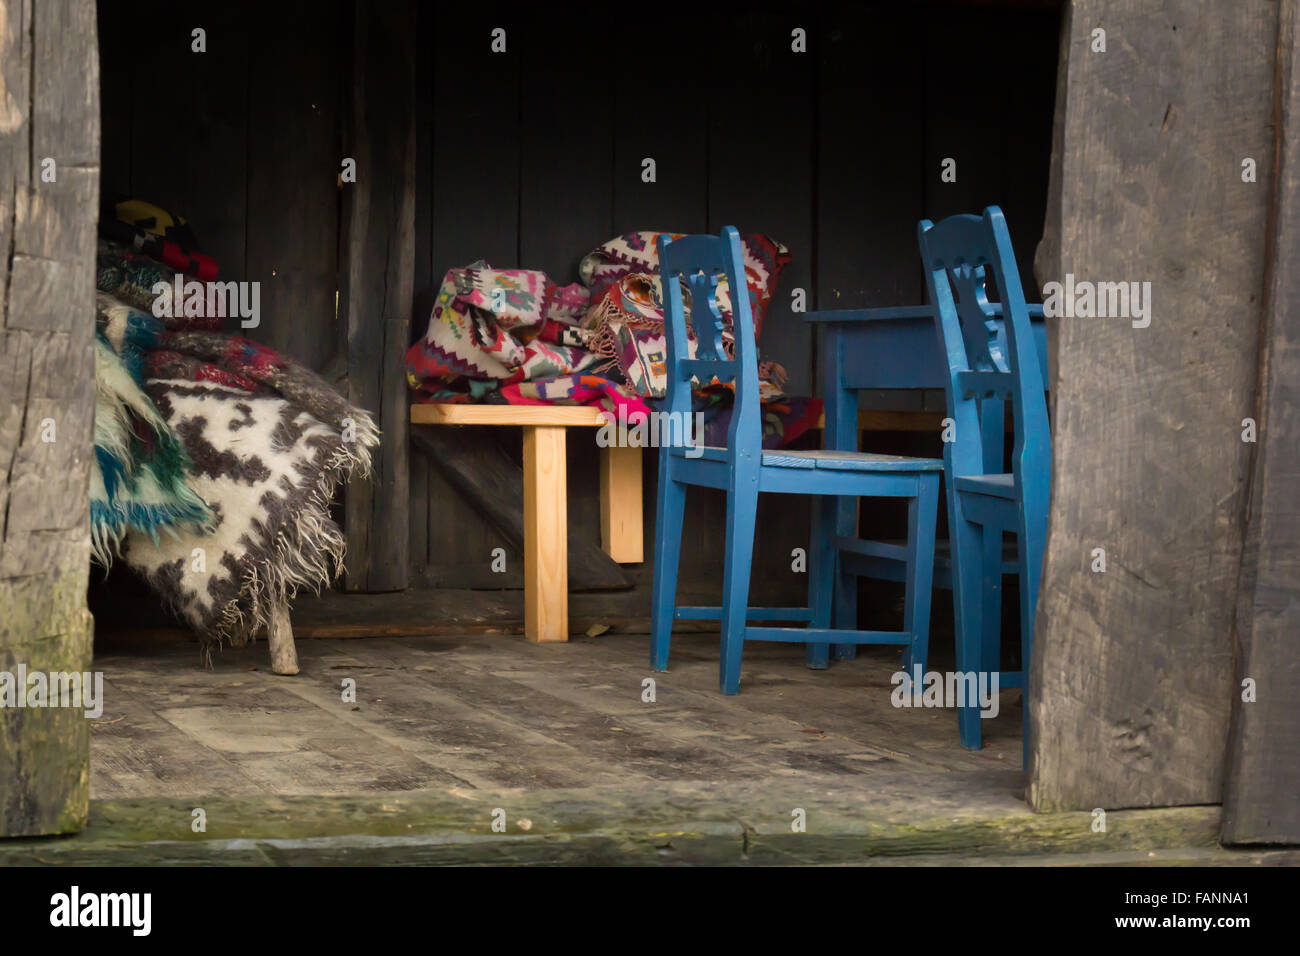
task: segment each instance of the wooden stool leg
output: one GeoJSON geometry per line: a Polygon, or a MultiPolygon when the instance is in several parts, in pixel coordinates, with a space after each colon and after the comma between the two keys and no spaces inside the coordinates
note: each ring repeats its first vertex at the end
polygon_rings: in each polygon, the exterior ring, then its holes
{"type": "Polygon", "coordinates": [[[601,449],[600,475],[600,496],[602,548],[616,563],[639,563],[643,561],[643,523],[642,448],[608,446],[601,449]]]}
{"type": "Polygon", "coordinates": [[[268,641],[271,657],[271,668],[274,673],[282,675],[295,675],[299,673],[299,667],[287,603],[277,602],[271,606],[267,630],[268,641]]]}
{"type": "Polygon", "coordinates": [[[523,462],[524,482],[525,620],[525,633],[528,640],[535,642],[563,642],[568,640],[567,498],[565,426],[525,426],[524,431],[523,462]]]}

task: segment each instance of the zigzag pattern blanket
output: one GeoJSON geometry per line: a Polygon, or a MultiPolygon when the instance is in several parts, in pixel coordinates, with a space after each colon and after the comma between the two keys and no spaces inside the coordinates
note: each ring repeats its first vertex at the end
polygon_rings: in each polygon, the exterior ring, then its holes
{"type": "Polygon", "coordinates": [[[97,319],[101,341],[96,383],[103,397],[96,415],[97,491],[103,506],[92,510],[97,559],[106,565],[116,551],[199,636],[207,654],[222,643],[244,644],[266,623],[272,605],[291,600],[301,587],[319,591],[341,572],[345,539],[328,512],[337,485],[356,469],[366,472],[380,435],[370,415],[347,402],[316,373],[255,342],[202,329],[208,320],[165,323],[136,307],[145,283],[156,277],[170,282],[169,270],[116,247],[107,247],[100,261],[97,319]],[[127,290],[127,302],[114,296],[127,290]]]}
{"type": "Polygon", "coordinates": [[[176,379],[152,379],[146,389],[171,428],[182,438],[193,465],[192,485],[214,513],[213,530],[185,529],[155,538],[136,532],[127,537],[123,560],[144,577],[205,641],[209,648],[224,641],[237,645],[247,642],[268,619],[272,605],[292,599],[300,587],[317,591],[341,572],[345,538],[328,513],[337,483],[354,468],[368,469],[374,427],[363,413],[353,413],[372,437],[363,442],[335,422],[326,423],[281,395],[251,392],[211,382],[176,379]]]}

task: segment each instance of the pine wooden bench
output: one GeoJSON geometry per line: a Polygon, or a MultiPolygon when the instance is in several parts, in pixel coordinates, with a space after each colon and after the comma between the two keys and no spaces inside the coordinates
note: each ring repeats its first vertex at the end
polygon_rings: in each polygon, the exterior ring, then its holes
{"type": "MultiPolygon", "coordinates": [[[[525,603],[525,636],[533,642],[563,642],[568,640],[568,556],[566,430],[571,427],[598,427],[603,423],[599,409],[591,406],[558,406],[487,405],[426,403],[411,405],[410,422],[414,425],[514,426],[523,428],[525,603]]],[[[600,462],[600,504],[602,548],[613,561],[623,564],[643,561],[643,501],[641,448],[602,447],[600,462]]]]}

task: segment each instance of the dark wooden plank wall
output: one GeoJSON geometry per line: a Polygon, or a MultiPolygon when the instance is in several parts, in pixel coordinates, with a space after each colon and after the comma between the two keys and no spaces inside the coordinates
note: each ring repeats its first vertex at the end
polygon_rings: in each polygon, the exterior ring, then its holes
{"type": "MultiPolygon", "coordinates": [[[[421,6],[417,55],[417,178],[413,337],[421,335],[444,271],[482,257],[495,266],[541,268],[559,282],[576,281],[579,258],[603,240],[632,229],[717,230],[727,224],[770,234],[790,246],[795,258],[782,276],[762,335],[765,354],[787,366],[792,392],[818,389],[814,332],[792,311],[792,290],[805,289],[807,308],[916,303],[924,298],[914,241],[917,220],[1000,203],[1009,214],[1023,271],[1040,233],[1046,191],[1057,25],[1052,8],[876,4],[795,11],[766,2],[728,22],[694,19],[607,26],[602,43],[572,17],[522,13],[513,5],[421,6]],[[958,160],[958,182],[940,183],[938,161],[949,154],[958,160]],[[506,53],[491,53],[491,30],[506,29],[506,53]],[[807,30],[807,54],[791,50],[793,29],[807,30]],[[656,160],[656,183],[641,182],[641,162],[656,160]],[[945,18],[946,30],[926,31],[935,17],[945,18]]],[[[350,41],[343,3],[229,4],[190,22],[157,0],[105,0],[99,5],[104,54],[104,190],[147,198],[187,216],[226,277],[261,280],[263,325],[244,333],[339,377],[345,352],[336,310],[340,203],[336,182],[350,41]],[[134,56],[134,23],[154,29],[149,57],[134,56]],[[189,52],[193,25],[207,29],[207,54],[189,52]]],[[[487,571],[492,550],[510,546],[415,453],[411,457],[409,530],[413,583],[519,587],[520,555],[510,553],[505,576],[487,571]]],[[[765,547],[757,558],[760,578],[798,590],[803,580],[790,572],[790,549],[806,544],[807,508],[774,498],[762,502],[765,547]]],[[[570,444],[571,522],[594,539],[599,535],[595,445],[575,435],[570,444]]],[[[720,500],[702,491],[688,499],[688,525],[703,528],[685,573],[708,574],[721,565],[720,500]]],[[[517,459],[519,436],[513,430],[464,429],[464,440],[488,455],[497,444],[517,459]]],[[[933,436],[878,435],[880,450],[937,455],[933,436]]],[[[874,407],[920,407],[921,396],[880,392],[865,399],[874,407]]],[[[647,514],[653,519],[653,454],[647,456],[647,514]]],[[[926,407],[942,408],[942,396],[929,393],[926,407]]],[[[896,533],[896,515],[881,530],[896,533]]]]}
{"type": "MultiPolygon", "coordinates": [[[[491,4],[423,14],[422,47],[439,51],[424,75],[427,101],[420,173],[432,196],[417,209],[418,256],[414,337],[422,334],[436,288],[446,270],[482,257],[495,266],[544,269],[556,282],[576,282],[579,258],[598,243],[631,229],[716,230],[727,224],[767,233],[790,246],[795,258],[781,278],[762,336],[765,355],[787,366],[792,391],[806,394],[818,387],[814,332],[792,310],[792,289],[805,289],[808,309],[919,303],[925,294],[914,242],[917,221],[999,203],[1008,214],[1027,288],[1032,290],[1032,254],[1041,232],[1048,179],[1058,22],[1055,9],[877,4],[791,11],[784,4],[757,4],[730,22],[692,20],[614,30],[602,45],[564,16],[529,17],[491,4]],[[941,183],[939,162],[946,155],[958,159],[957,183],[941,183]],[[491,30],[506,29],[506,53],[490,52],[491,30]],[[807,54],[792,51],[793,29],[807,30],[807,54]],[[641,182],[641,162],[655,159],[657,182],[641,182]],[[936,16],[945,19],[945,30],[926,30],[936,16]],[[439,35],[461,38],[455,45],[435,42],[439,35]]],[[[510,546],[464,504],[418,453],[413,455],[411,529],[413,581],[439,585],[518,586],[518,575],[487,573],[492,548],[510,546]]],[[[763,546],[755,557],[758,579],[797,595],[804,579],[790,571],[790,549],[807,545],[807,508],[769,496],[759,503],[763,546]]],[[[722,561],[721,498],[700,489],[688,497],[687,527],[700,529],[682,575],[716,577],[722,561]]],[[[570,506],[572,522],[599,535],[594,444],[576,433],[570,441],[570,506]]],[[[881,450],[937,455],[941,447],[934,436],[878,435],[881,450]]],[[[465,442],[501,445],[518,458],[519,435],[514,430],[462,429],[465,442]]],[[[919,407],[921,396],[882,392],[867,398],[874,407],[919,407]]],[[[647,531],[653,526],[654,454],[646,455],[647,531]]],[[[926,407],[943,408],[942,395],[925,395],[926,407]]],[[[890,515],[883,526],[897,532],[902,517],[890,515]]]]}
{"type": "Polygon", "coordinates": [[[368,592],[405,590],[409,582],[409,405],[404,352],[409,343],[414,281],[416,183],[416,39],[417,9],[412,0],[399,0],[383,5],[355,4],[351,11],[352,57],[344,129],[344,150],[356,167],[356,181],[345,183],[339,257],[339,323],[346,328],[348,397],[353,405],[370,411],[384,439],[373,452],[370,474],[351,476],[346,492],[344,529],[347,541],[346,590],[368,592]]]}
{"type": "Polygon", "coordinates": [[[103,194],[149,200],[188,219],[204,251],[216,258],[222,279],[259,281],[261,326],[231,329],[289,354],[318,370],[340,366],[342,339],[335,318],[338,263],[339,200],[337,179],[341,154],[341,98],[346,66],[341,0],[286,0],[268,5],[245,2],[212,5],[193,15],[178,16],[175,5],[152,0],[100,0],[98,14],[103,69],[103,194]],[[192,52],[191,31],[198,26],[206,31],[206,53],[192,52]]]}

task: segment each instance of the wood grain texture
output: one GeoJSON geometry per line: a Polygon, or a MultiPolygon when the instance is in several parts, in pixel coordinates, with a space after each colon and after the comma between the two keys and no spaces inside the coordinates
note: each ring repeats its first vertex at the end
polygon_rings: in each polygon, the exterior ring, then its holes
{"type": "Polygon", "coordinates": [[[642,449],[633,447],[610,446],[601,449],[600,464],[600,490],[602,549],[615,561],[621,563],[640,563],[644,558],[643,523],[643,474],[642,449]]]}
{"type": "MultiPolygon", "coordinates": [[[[447,483],[453,494],[497,533],[491,542],[477,541],[475,550],[467,542],[460,551],[462,565],[456,578],[437,582],[446,588],[454,579],[471,586],[493,589],[523,586],[522,567],[526,535],[523,490],[527,479],[521,467],[494,444],[476,440],[461,430],[420,428],[412,431],[412,444],[428,460],[431,472],[447,483]],[[506,551],[507,559],[504,573],[493,567],[493,552],[498,546],[506,551]]],[[[568,571],[571,588],[604,590],[628,588],[631,583],[616,563],[586,536],[568,528],[568,571]]],[[[431,501],[430,510],[442,514],[445,501],[431,501]]]]}
{"type": "Polygon", "coordinates": [[[1274,196],[1271,272],[1261,333],[1259,383],[1254,414],[1258,429],[1247,518],[1247,529],[1236,615],[1236,681],[1224,798],[1223,842],[1228,843],[1300,843],[1300,693],[1300,660],[1295,642],[1300,629],[1300,502],[1296,492],[1300,474],[1300,341],[1300,3],[1286,0],[1280,6],[1278,48],[1280,88],[1277,132],[1280,159],[1274,196]],[[1255,701],[1243,702],[1242,683],[1248,679],[1255,683],[1255,701]]]}
{"type": "Polygon", "coordinates": [[[742,233],[765,233],[788,247],[793,256],[779,278],[763,320],[760,345],[762,359],[780,362],[789,374],[786,386],[790,394],[813,394],[813,332],[792,309],[794,288],[804,289],[809,310],[816,306],[813,264],[818,254],[814,229],[816,57],[820,52],[795,53],[790,32],[795,25],[790,15],[760,8],[714,15],[707,81],[716,89],[730,89],[731,94],[710,110],[708,123],[709,203],[707,232],[716,235],[726,226],[734,226],[742,233]],[[742,105],[746,102],[763,104],[758,114],[742,105]]]}
{"type": "MultiPolygon", "coordinates": [[[[130,62],[132,108],[124,113],[130,119],[130,194],[184,217],[192,226],[203,251],[217,259],[222,279],[246,279],[249,221],[247,195],[250,169],[261,161],[260,150],[249,149],[250,37],[257,29],[247,2],[212,5],[199,19],[177,16],[174,5],[163,0],[124,3],[105,0],[104,18],[115,46],[105,46],[105,56],[118,68],[137,51],[145,35],[150,55],[130,62]],[[192,29],[205,29],[205,52],[193,51],[192,29]],[[124,29],[112,20],[127,21],[124,29]]],[[[122,148],[115,122],[111,147],[122,148]]],[[[116,121],[122,118],[120,103],[110,104],[116,121]]],[[[239,331],[238,322],[227,319],[226,331],[239,331]]],[[[111,157],[115,167],[124,159],[117,153],[111,157]]]]}
{"type": "MultiPolygon", "coordinates": [[[[94,3],[88,0],[33,4],[30,0],[0,1],[0,610],[0,672],[84,672],[90,669],[92,622],[86,607],[89,554],[88,488],[94,408],[93,316],[95,227],[99,186],[99,82],[94,3]],[[55,182],[42,180],[42,160],[54,159],[55,182]]],[[[77,707],[0,708],[0,836],[64,833],[79,829],[87,816],[89,724],[77,707]]]]}
{"type": "Polygon", "coordinates": [[[344,184],[343,250],[341,263],[340,318],[348,333],[348,379],[350,400],[373,414],[383,434],[370,476],[349,481],[346,498],[347,571],[345,585],[348,590],[392,591],[406,588],[409,575],[409,525],[408,403],[404,354],[409,343],[414,265],[415,156],[415,9],[409,2],[374,6],[359,1],[354,5],[352,85],[343,150],[357,161],[357,182],[344,184]]]}
{"type": "Polygon", "coordinates": [[[595,406],[530,405],[492,405],[417,403],[410,406],[410,422],[414,424],[437,425],[492,425],[509,426],[542,425],[599,427],[602,423],[601,409],[595,406]]]}
{"type": "Polygon", "coordinates": [[[262,325],[244,333],[319,371],[335,360],[341,362],[341,336],[337,333],[338,245],[340,192],[337,180],[342,158],[340,136],[340,75],[337,62],[342,11],[339,1],[294,0],[259,8],[249,39],[248,155],[246,268],[241,278],[260,283],[262,325]]]}
{"type": "Polygon", "coordinates": [[[570,19],[535,6],[510,33],[513,52],[492,58],[494,62],[509,56],[520,63],[519,116],[519,267],[544,271],[550,279],[562,285],[578,281],[578,262],[590,251],[613,237],[614,83],[608,82],[610,64],[600,56],[592,57],[590,41],[582,30],[575,30],[570,19]],[[579,115],[582,119],[569,130],[564,117],[579,115]]]}
{"type": "Polygon", "coordinates": [[[1261,184],[1272,176],[1272,97],[1277,5],[1259,0],[1224,5],[1178,0],[1074,0],[1064,79],[1064,124],[1052,167],[1060,204],[1059,259],[1039,259],[1039,280],[1150,281],[1154,306],[1149,328],[1133,328],[1127,319],[1063,318],[1059,322],[1053,497],[1031,676],[1031,800],[1037,809],[1150,806],[1217,802],[1221,797],[1233,675],[1231,633],[1240,560],[1250,450],[1240,439],[1240,422],[1253,406],[1268,200],[1268,186],[1241,182],[1241,158],[1258,158],[1261,184]],[[1090,53],[1089,34],[1098,25],[1108,31],[1107,53],[1090,53]],[[1107,572],[1090,571],[1091,549],[1106,549],[1107,572]]]}
{"type": "Polygon", "coordinates": [[[532,642],[563,642],[568,640],[567,472],[564,427],[530,426],[524,429],[524,543],[525,565],[525,635],[532,642]]]}

